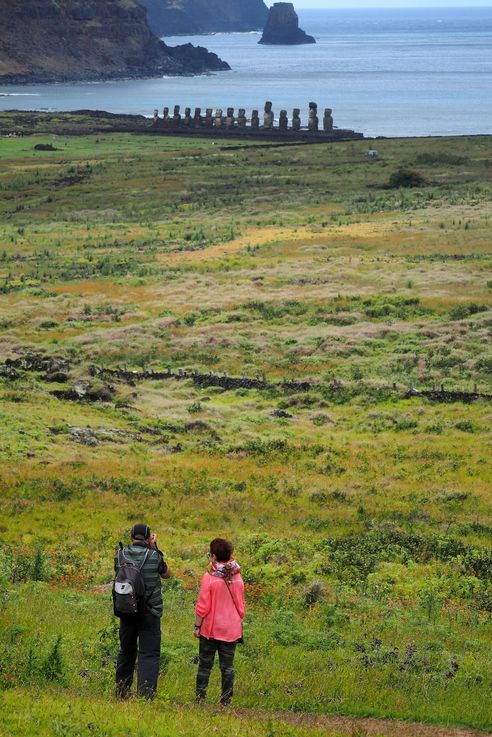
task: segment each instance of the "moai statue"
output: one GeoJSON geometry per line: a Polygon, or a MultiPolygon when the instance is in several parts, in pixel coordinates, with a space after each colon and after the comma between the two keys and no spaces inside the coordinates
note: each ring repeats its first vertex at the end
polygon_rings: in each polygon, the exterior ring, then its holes
{"type": "Polygon", "coordinates": [[[318,131],[318,126],[319,122],[317,114],[317,103],[313,102],[309,102],[309,110],[308,131],[318,131]]]}
{"type": "Polygon", "coordinates": [[[260,129],[259,128],[259,111],[255,109],[253,111],[252,109],[251,125],[251,129],[256,130],[260,129]]]}
{"type": "Polygon", "coordinates": [[[269,130],[273,128],[274,118],[274,114],[272,110],[272,102],[266,101],[264,109],[264,123],[263,128],[269,130]]]}
{"type": "Polygon", "coordinates": [[[195,128],[200,128],[202,124],[201,110],[198,106],[195,110],[194,115],[193,124],[195,128]]]}
{"type": "Polygon", "coordinates": [[[292,126],[292,130],[297,131],[299,131],[301,127],[300,110],[301,109],[295,108],[293,109],[292,126]]]}
{"type": "Polygon", "coordinates": [[[245,128],[246,126],[246,116],[245,109],[240,108],[238,112],[238,118],[237,120],[239,129],[240,128],[245,128]]]}
{"type": "Polygon", "coordinates": [[[326,108],[324,112],[323,123],[323,130],[326,132],[332,132],[333,130],[333,124],[332,109],[328,108],[326,108]]]}
{"type": "Polygon", "coordinates": [[[163,123],[166,128],[170,128],[171,120],[169,116],[169,108],[164,106],[163,111],[163,123]]]}
{"type": "Polygon", "coordinates": [[[186,128],[191,126],[191,110],[188,106],[187,108],[186,106],[184,115],[183,124],[186,128]]]}
{"type": "Polygon", "coordinates": [[[180,106],[175,104],[174,108],[173,119],[173,124],[175,127],[179,127],[181,123],[180,106]]]}
{"type": "Polygon", "coordinates": [[[154,125],[157,124],[157,123],[159,119],[159,113],[158,109],[154,109],[153,122],[154,125]]]}
{"type": "Polygon", "coordinates": [[[223,113],[222,109],[217,109],[215,113],[215,122],[214,124],[216,129],[221,129],[223,125],[223,113]]]}
{"type": "Polygon", "coordinates": [[[213,124],[212,109],[207,108],[206,110],[205,121],[205,127],[208,128],[213,128],[213,124]]]}
{"type": "Polygon", "coordinates": [[[226,127],[228,129],[233,129],[235,125],[234,108],[227,108],[226,127]]]}
{"type": "Polygon", "coordinates": [[[286,110],[282,110],[280,111],[279,120],[279,130],[283,131],[287,131],[288,127],[288,123],[287,112],[286,110]]]}

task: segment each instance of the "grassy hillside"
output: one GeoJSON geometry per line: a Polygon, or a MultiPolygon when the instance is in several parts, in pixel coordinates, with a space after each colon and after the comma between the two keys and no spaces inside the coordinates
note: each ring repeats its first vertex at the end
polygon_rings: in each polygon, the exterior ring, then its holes
{"type": "MultiPolygon", "coordinates": [[[[490,233],[491,158],[489,138],[378,140],[379,159],[368,160],[364,141],[314,146],[257,147],[111,133],[76,137],[48,135],[2,139],[0,181],[0,352],[7,363],[0,367],[0,653],[6,734],[151,734],[195,734],[199,724],[216,734],[316,735],[316,722],[285,723],[277,718],[230,717],[190,710],[194,681],[193,606],[209,540],[219,533],[234,538],[247,585],[249,607],[244,644],[238,654],[237,707],[272,712],[366,715],[491,729],[492,519],[490,480],[492,365],[490,342],[492,291],[490,233]],[[131,703],[111,722],[103,715],[111,695],[116,632],[104,583],[110,581],[112,550],[140,518],[154,527],[176,576],[166,587],[160,694],[150,713],[131,703]],[[478,392],[486,397],[468,403],[406,396],[410,384],[423,391],[442,384],[449,390],[478,392]],[[223,389],[214,375],[207,384],[177,370],[261,378],[255,388],[223,389]],[[90,369],[173,370],[171,378],[126,382],[90,369]],[[282,385],[283,380],[310,381],[310,386],[282,385]],[[55,151],[35,151],[38,143],[50,143],[55,151]]],[[[397,734],[387,725],[360,734],[397,734]]]]}

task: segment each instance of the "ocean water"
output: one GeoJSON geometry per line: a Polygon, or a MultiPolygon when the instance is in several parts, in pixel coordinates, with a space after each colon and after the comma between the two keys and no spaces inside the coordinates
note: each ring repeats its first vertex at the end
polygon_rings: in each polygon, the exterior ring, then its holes
{"type": "Polygon", "coordinates": [[[164,38],[169,45],[187,42],[205,46],[230,63],[233,71],[197,76],[91,83],[14,86],[0,86],[0,109],[72,110],[85,108],[152,115],[154,108],[173,105],[208,107],[263,109],[265,100],[271,100],[276,114],[284,107],[291,115],[292,107],[301,107],[301,119],[306,123],[308,101],[315,100],[320,108],[333,107],[335,126],[352,128],[371,136],[440,135],[492,133],[492,8],[469,8],[305,10],[299,12],[301,27],[316,38],[317,45],[286,47],[258,45],[259,33],[240,33],[164,38]]]}

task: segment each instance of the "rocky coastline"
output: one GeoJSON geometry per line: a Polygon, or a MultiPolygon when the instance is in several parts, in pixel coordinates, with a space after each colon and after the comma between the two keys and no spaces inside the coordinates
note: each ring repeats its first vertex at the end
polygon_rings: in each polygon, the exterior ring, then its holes
{"type": "Polygon", "coordinates": [[[0,8],[3,12],[3,24],[0,30],[0,85],[41,84],[161,77],[165,75],[185,76],[230,69],[229,65],[204,47],[187,44],[169,47],[152,33],[147,24],[145,9],[134,0],[106,0],[102,2],[75,0],[68,0],[62,6],[52,0],[8,0],[0,0],[0,8]]]}

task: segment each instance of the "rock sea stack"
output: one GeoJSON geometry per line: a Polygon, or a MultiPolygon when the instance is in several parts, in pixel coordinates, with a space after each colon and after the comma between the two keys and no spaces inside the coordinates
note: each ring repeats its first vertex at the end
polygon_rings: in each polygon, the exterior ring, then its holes
{"type": "Polygon", "coordinates": [[[258,43],[272,45],[289,45],[312,44],[316,43],[315,39],[300,28],[297,14],[292,3],[286,2],[276,2],[270,9],[269,13],[262,37],[258,43]]]}

